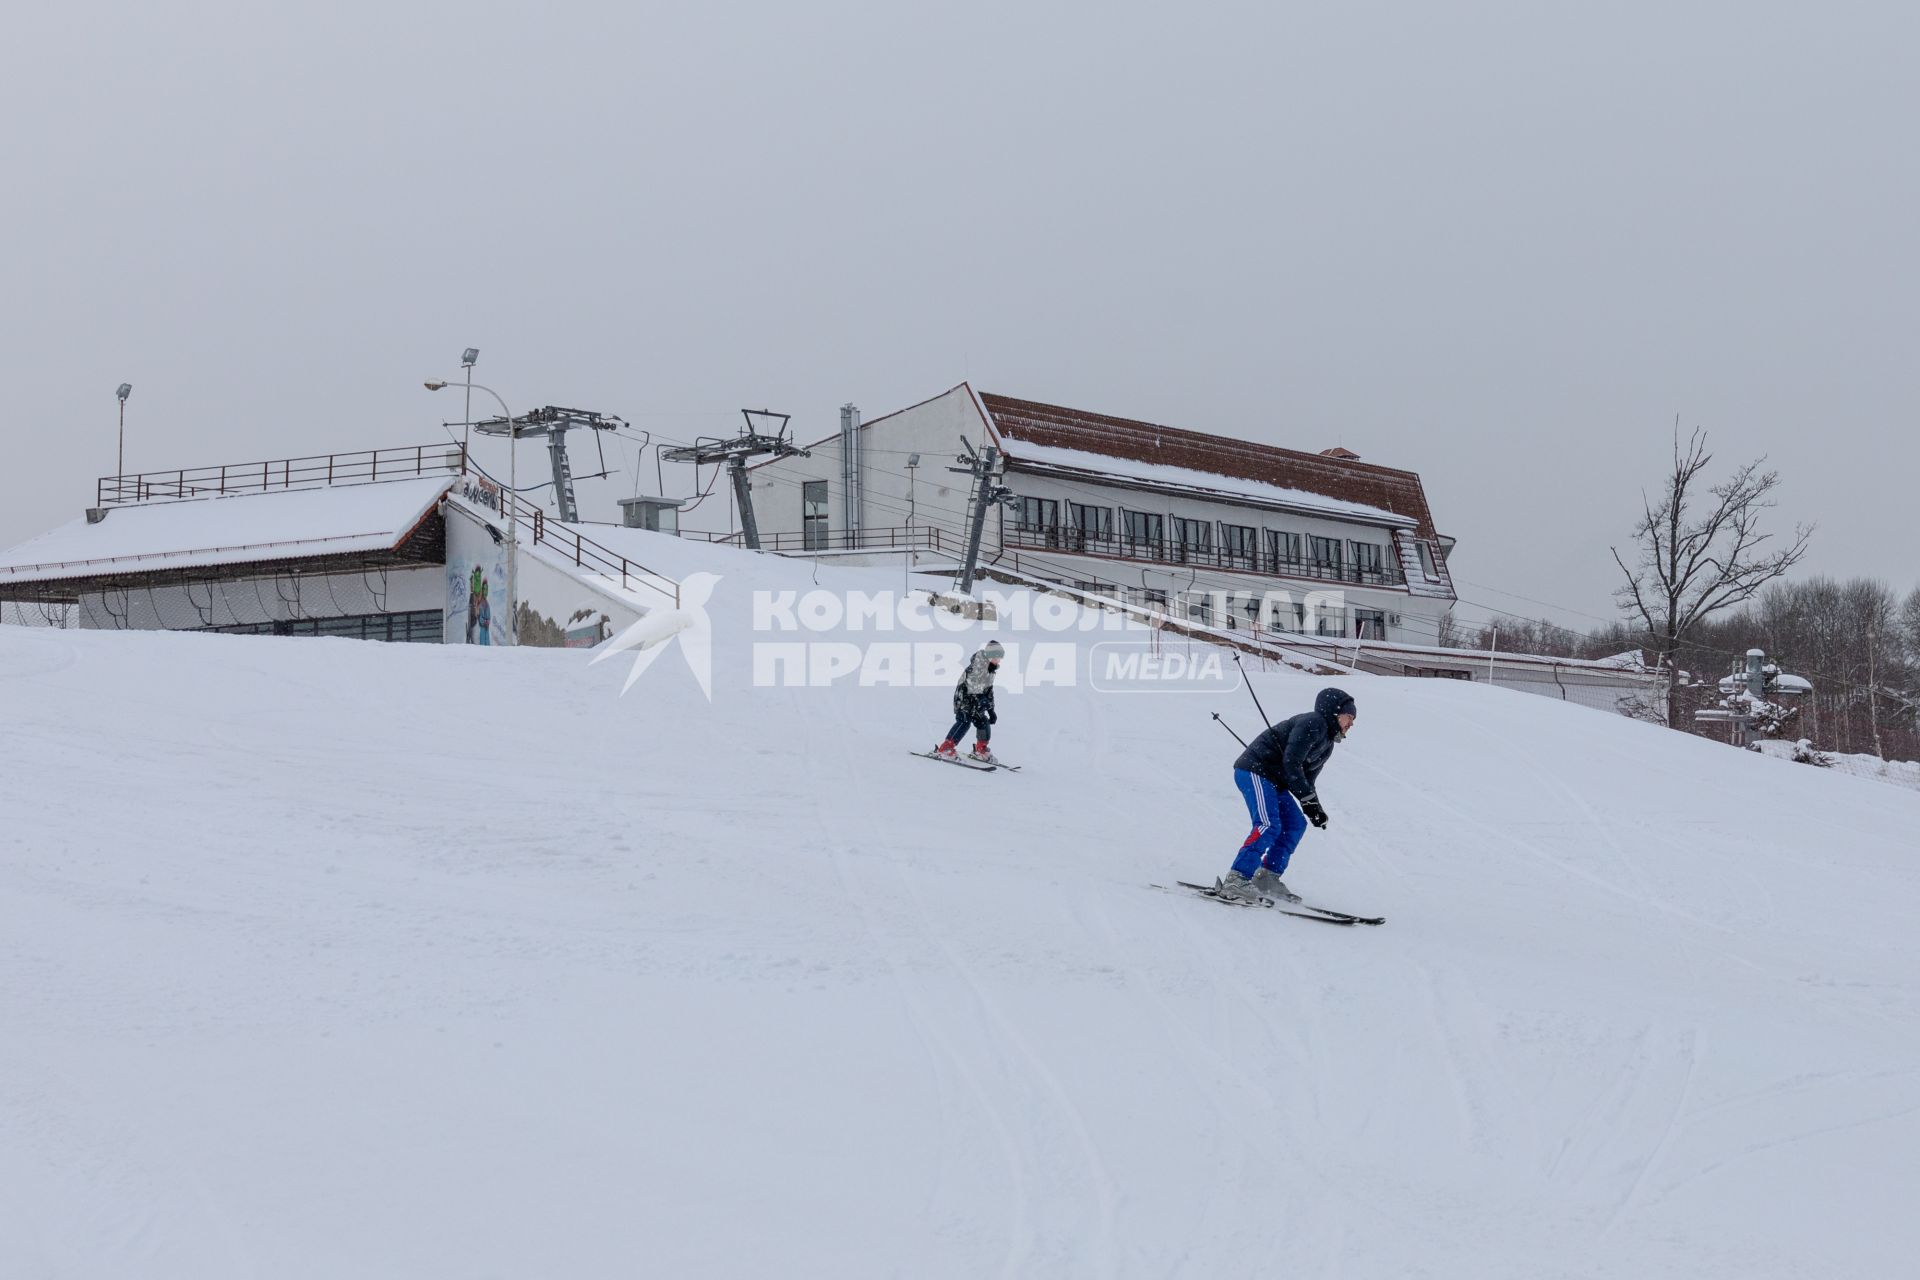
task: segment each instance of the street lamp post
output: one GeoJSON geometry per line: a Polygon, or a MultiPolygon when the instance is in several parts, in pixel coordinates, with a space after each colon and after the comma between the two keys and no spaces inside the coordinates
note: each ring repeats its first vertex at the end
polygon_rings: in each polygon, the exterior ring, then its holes
{"type": "Polygon", "coordinates": [[[123,382],[115,391],[119,404],[119,434],[116,467],[116,477],[124,475],[124,431],[125,405],[131,391],[131,384],[123,382]]]}
{"type": "MultiPolygon", "coordinates": [[[[508,645],[517,645],[517,449],[518,427],[508,406],[500,395],[488,387],[471,382],[470,366],[466,384],[469,393],[477,389],[491,396],[499,406],[509,428],[509,483],[505,501],[507,512],[507,573],[508,645]]],[[[450,385],[446,380],[428,380],[424,385],[429,391],[438,391],[450,385]]]]}
{"type": "Polygon", "coordinates": [[[463,450],[463,470],[470,450],[472,373],[477,360],[479,352],[477,348],[465,348],[462,354],[462,364],[465,375],[465,392],[463,450]]]}

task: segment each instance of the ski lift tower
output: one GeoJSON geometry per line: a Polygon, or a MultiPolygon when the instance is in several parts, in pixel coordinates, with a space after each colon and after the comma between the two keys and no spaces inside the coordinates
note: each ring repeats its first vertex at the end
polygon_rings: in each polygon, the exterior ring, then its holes
{"type": "Polygon", "coordinates": [[[786,437],[791,415],[742,409],[747,428],[743,434],[730,440],[700,438],[692,445],[664,451],[661,455],[665,460],[701,465],[727,463],[741,519],[744,542],[748,549],[760,551],[760,541],[746,474],[747,458],[765,455],[776,457],[810,456],[810,451],[792,444],[786,437]],[[778,426],[770,435],[757,429],[756,419],[778,420],[778,426]]]}
{"type": "MultiPolygon", "coordinates": [[[[578,522],[578,510],[566,445],[566,433],[573,428],[589,429],[597,433],[615,430],[627,425],[624,420],[616,416],[557,406],[546,406],[509,419],[497,417],[473,423],[473,429],[483,434],[519,438],[547,436],[559,519],[568,523],[578,522]]],[[[608,474],[602,449],[600,475],[608,474]]],[[[596,445],[601,438],[596,434],[596,445]]]]}

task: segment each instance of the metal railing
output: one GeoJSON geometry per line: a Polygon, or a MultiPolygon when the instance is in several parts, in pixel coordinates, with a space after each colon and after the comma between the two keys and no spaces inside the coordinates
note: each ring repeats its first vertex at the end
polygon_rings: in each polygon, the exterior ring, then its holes
{"type": "Polygon", "coordinates": [[[1356,565],[1326,563],[1303,558],[1277,556],[1267,552],[1235,551],[1209,545],[1198,546],[1169,539],[1142,539],[1110,534],[1092,534],[1070,528],[1014,525],[1005,532],[1004,545],[1011,548],[1058,551],[1062,553],[1175,566],[1208,568],[1278,577],[1369,586],[1404,587],[1405,575],[1395,567],[1365,568],[1356,565]]]}
{"type": "MultiPolygon", "coordinates": [[[[941,530],[932,526],[902,527],[838,530],[760,534],[761,550],[781,554],[832,551],[877,551],[900,550],[959,551],[958,539],[950,535],[943,539],[941,530]]],[[[726,534],[682,529],[679,536],[687,539],[733,546],[743,546],[742,534],[726,534]]]]}
{"type": "Polygon", "coordinates": [[[102,508],[148,501],[164,501],[274,490],[368,483],[445,473],[461,473],[465,468],[465,450],[460,444],[444,442],[434,444],[110,476],[98,479],[95,505],[102,508]]]}
{"type": "Polygon", "coordinates": [[[642,587],[672,600],[676,609],[680,603],[680,587],[677,580],[618,553],[585,536],[577,529],[557,521],[541,508],[502,488],[497,491],[505,501],[511,502],[521,524],[532,528],[531,542],[537,546],[544,546],[569,559],[573,565],[619,582],[624,589],[642,587]]]}

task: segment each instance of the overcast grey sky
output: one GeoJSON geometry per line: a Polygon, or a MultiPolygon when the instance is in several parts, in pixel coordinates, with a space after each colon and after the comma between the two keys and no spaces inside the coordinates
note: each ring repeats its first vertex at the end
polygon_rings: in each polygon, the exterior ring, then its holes
{"type": "Polygon", "coordinates": [[[129,380],[129,470],[429,441],[459,405],[419,386],[480,346],[480,375],[519,408],[554,402],[598,409],[675,439],[731,430],[743,405],[791,411],[803,440],[830,431],[847,399],[874,417],[970,378],[978,388],[1308,449],[1339,445],[1422,474],[1467,600],[1543,614],[1504,591],[1603,616],[1641,486],[1658,482],[1674,419],[1708,428],[1724,463],[1767,452],[1786,478],[1777,527],[1819,522],[1808,571],[1875,574],[1914,587],[1920,164],[1919,6],[1908,4],[590,4],[97,4],[71,1],[12,10],[0,49],[0,368],[5,377],[0,546],[76,516],[114,460],[115,384],[129,380]]]}

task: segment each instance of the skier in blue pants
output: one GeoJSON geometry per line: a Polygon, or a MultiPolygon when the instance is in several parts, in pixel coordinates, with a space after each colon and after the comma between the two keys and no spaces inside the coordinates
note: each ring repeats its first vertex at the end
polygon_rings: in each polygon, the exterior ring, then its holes
{"type": "Polygon", "coordinates": [[[1335,745],[1343,739],[1356,720],[1356,701],[1342,690],[1329,687],[1317,695],[1314,710],[1288,719],[1258,735],[1235,762],[1235,779],[1253,819],[1253,829],[1241,846],[1229,872],[1216,883],[1219,896],[1250,901],[1263,897],[1292,902],[1300,901],[1281,880],[1309,823],[1323,830],[1330,822],[1316,792],[1317,779],[1335,745]]]}

